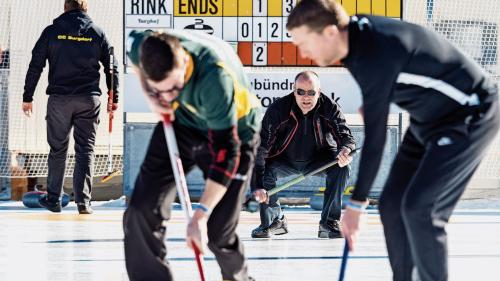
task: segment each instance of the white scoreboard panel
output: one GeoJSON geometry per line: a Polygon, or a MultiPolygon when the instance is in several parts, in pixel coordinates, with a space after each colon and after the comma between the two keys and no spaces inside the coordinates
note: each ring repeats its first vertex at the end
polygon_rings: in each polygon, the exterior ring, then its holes
{"type": "MultiPolygon", "coordinates": [[[[298,0],[124,0],[124,39],[126,40],[131,30],[138,29],[151,29],[155,30],[172,28],[179,29],[190,29],[208,33],[221,38],[230,43],[236,50],[244,65],[249,66],[310,66],[314,64],[311,60],[302,58],[291,41],[290,35],[285,28],[288,16],[298,0]]],[[[362,13],[380,15],[395,18],[401,18],[402,0],[339,0],[350,14],[362,13]]]]}
{"type": "MultiPolygon", "coordinates": [[[[148,29],[157,30],[173,28],[198,30],[222,38],[233,46],[246,68],[253,92],[258,96],[264,109],[277,98],[290,93],[293,89],[293,79],[298,72],[308,68],[319,74],[323,93],[334,99],[338,99],[344,113],[349,114],[357,114],[357,110],[361,103],[360,89],[348,71],[342,68],[325,68],[315,67],[311,61],[301,58],[285,27],[288,15],[298,0],[124,0],[124,40],[128,39],[128,35],[133,29],[144,30],[148,29]]],[[[401,18],[401,0],[341,0],[342,4],[350,14],[360,13],[382,15],[394,18],[401,18]]],[[[143,98],[138,79],[132,74],[125,74],[125,88],[127,92],[124,101],[125,112],[150,112],[149,108],[143,98]]],[[[126,50],[130,42],[124,42],[126,50]]],[[[125,57],[125,64],[128,65],[125,57]]]]}

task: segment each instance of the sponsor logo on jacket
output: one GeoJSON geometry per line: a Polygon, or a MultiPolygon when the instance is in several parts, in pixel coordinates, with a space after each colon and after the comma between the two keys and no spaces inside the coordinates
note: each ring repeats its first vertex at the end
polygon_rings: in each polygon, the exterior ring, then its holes
{"type": "Polygon", "coordinates": [[[68,40],[82,42],[90,42],[94,39],[93,38],[87,37],[82,37],[67,35],[58,35],[57,38],[59,40],[68,40]]]}

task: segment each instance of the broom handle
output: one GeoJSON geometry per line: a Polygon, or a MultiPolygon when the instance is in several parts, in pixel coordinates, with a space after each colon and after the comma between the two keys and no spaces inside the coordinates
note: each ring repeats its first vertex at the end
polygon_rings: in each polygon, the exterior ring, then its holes
{"type": "Polygon", "coordinates": [[[109,111],[108,134],[108,174],[113,172],[112,149],[112,131],[114,114],[112,108],[113,110],[114,90],[114,47],[110,47],[110,61],[109,66],[110,70],[110,87],[108,95],[108,102],[107,106],[109,111]]]}
{"type": "Polygon", "coordinates": [[[347,266],[347,262],[349,253],[349,246],[348,241],[346,238],[345,241],[341,265],[339,276],[339,281],[343,281],[344,280],[345,272],[347,266]]]}
{"type": "MultiPolygon", "coordinates": [[[[337,164],[339,159],[335,159],[335,160],[324,165],[314,170],[304,174],[302,174],[283,184],[277,187],[271,189],[266,193],[270,196],[273,195],[298,183],[305,179],[305,178],[316,174],[328,168],[337,164]]],[[[361,148],[359,148],[351,151],[349,154],[351,156],[357,153],[361,148]]]]}
{"type": "MultiPolygon", "coordinates": [[[[186,181],[179,152],[174,130],[169,115],[163,115],[163,126],[172,168],[175,180],[179,200],[188,222],[191,220],[193,213],[192,209],[186,181]]],[[[194,252],[198,270],[202,281],[206,281],[205,277],[203,257],[197,247],[193,242],[192,247],[194,252]]]]}

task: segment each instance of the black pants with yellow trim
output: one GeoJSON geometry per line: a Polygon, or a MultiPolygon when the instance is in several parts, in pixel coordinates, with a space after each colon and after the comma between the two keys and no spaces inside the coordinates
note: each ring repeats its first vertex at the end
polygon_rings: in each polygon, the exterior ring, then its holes
{"type": "Polygon", "coordinates": [[[455,206],[484,155],[489,144],[494,138],[500,124],[498,102],[496,101],[487,106],[485,110],[466,118],[469,122],[457,122],[433,127],[434,133],[429,134],[429,130],[423,131],[418,124],[412,123],[405,136],[390,173],[380,201],[379,209],[383,225],[391,265],[393,272],[393,280],[398,281],[420,280],[425,281],[441,281],[448,280],[447,252],[447,235],[445,227],[449,220],[455,206]]]}
{"type": "MultiPolygon", "coordinates": [[[[165,259],[167,251],[164,241],[166,234],[165,221],[169,220],[171,213],[171,206],[176,196],[176,190],[162,123],[159,123],[155,128],[128,207],[124,215],[123,223],[124,227],[124,243],[127,272],[131,281],[148,280],[174,280],[169,263],[165,259]]],[[[243,249],[243,244],[235,232],[238,222],[246,186],[246,181],[234,179],[230,184],[224,196],[212,212],[208,222],[209,249],[213,252],[221,268],[222,277],[226,280],[248,281],[247,266],[243,249]]],[[[207,147],[207,138],[192,129],[181,126],[174,122],[174,127],[184,171],[188,171],[196,165],[206,174],[211,163],[211,156],[207,147]]],[[[249,173],[253,167],[256,145],[243,144],[240,149],[240,161],[237,173],[249,177],[249,173]]]]}

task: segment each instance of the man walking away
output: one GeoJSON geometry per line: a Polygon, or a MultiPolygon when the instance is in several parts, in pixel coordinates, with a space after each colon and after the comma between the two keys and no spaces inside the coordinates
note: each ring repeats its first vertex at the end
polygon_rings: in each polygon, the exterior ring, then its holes
{"type": "MultiPolygon", "coordinates": [[[[73,128],[73,134],[75,142],[75,165],[73,177],[73,189],[78,210],[80,214],[89,214],[93,212],[90,206],[92,185],[92,175],[95,139],[100,113],[99,62],[103,65],[109,91],[111,82],[110,61],[110,45],[104,33],[91,19],[87,14],[87,0],[64,0],[64,13],[54,20],[53,24],[45,28],[32,51],[32,58],[26,76],[22,109],[26,116],[30,117],[33,110],[33,94],[47,59],[49,63],[49,83],[46,92],[49,96],[46,115],[47,127],[47,140],[50,146],[48,161],[47,195],[40,198],[40,204],[52,212],[61,212],[61,195],[63,186],[70,129],[73,128]]],[[[118,81],[117,62],[113,61],[113,84],[114,100],[107,108],[109,112],[117,109],[118,97],[118,81]]]]}

